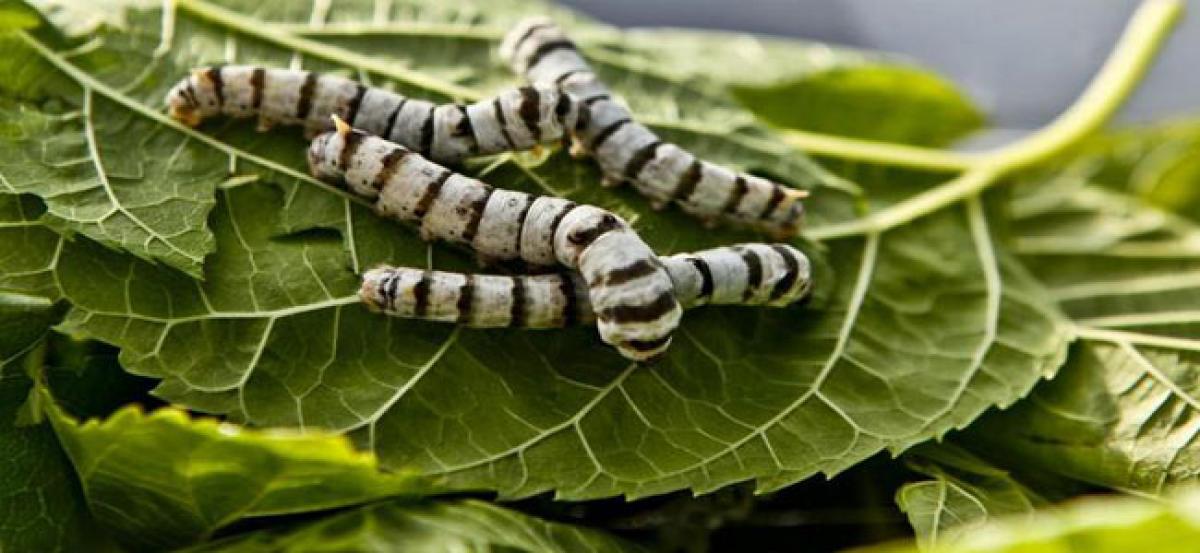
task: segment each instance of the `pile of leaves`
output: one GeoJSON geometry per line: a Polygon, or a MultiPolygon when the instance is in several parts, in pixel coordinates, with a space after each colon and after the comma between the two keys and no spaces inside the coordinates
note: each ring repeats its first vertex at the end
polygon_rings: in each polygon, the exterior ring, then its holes
{"type": "MultiPolygon", "coordinates": [[[[1159,496],[1200,472],[1200,126],[1181,124],[1084,139],[1087,123],[1053,146],[1036,142],[1011,155],[967,156],[939,150],[983,126],[981,112],[945,80],[891,57],[807,43],[714,33],[659,31],[622,34],[550,5],[521,0],[251,2],[242,0],[0,2],[0,483],[0,547],[7,551],[156,550],[187,548],[212,551],[476,550],[575,551],[838,548],[912,536],[923,546],[987,550],[1052,543],[1175,544],[1198,537],[1194,493],[1158,505],[1125,498],[1043,512],[1080,494],[1159,496]],[[164,91],[192,67],[229,61],[334,72],[434,101],[470,101],[516,81],[493,53],[510,24],[530,14],[549,14],[572,30],[604,79],[659,133],[707,158],[812,190],[807,237],[796,242],[817,264],[814,301],[792,309],[707,308],[688,313],[667,359],[653,366],[632,365],[599,343],[592,328],[559,331],[475,330],[371,315],[355,298],[359,272],[381,262],[473,271],[466,253],[431,244],[306,176],[299,132],[254,132],[253,122],[224,120],[189,130],[164,116],[164,91]]],[[[706,231],[678,211],[655,212],[634,192],[602,190],[596,168],[554,149],[478,160],[461,169],[496,185],[593,203],[622,214],[663,254],[762,238],[730,229],[706,231]]],[[[1126,37],[1147,48],[1079,112],[1098,123],[1135,81],[1164,30],[1126,37]]],[[[1149,0],[1164,27],[1179,9],[1172,0],[1149,0]]]]}

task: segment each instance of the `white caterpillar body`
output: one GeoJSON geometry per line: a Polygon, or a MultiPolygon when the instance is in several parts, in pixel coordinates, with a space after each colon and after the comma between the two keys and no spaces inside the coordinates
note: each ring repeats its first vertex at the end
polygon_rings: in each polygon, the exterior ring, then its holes
{"type": "Polygon", "coordinates": [[[519,260],[542,265],[558,264],[580,272],[597,315],[599,332],[603,340],[631,359],[646,360],[665,352],[681,315],[669,275],[652,251],[623,220],[608,211],[558,198],[536,197],[517,192],[498,190],[475,179],[456,174],[399,145],[340,124],[341,129],[316,136],[309,151],[309,163],[315,177],[347,187],[351,192],[373,201],[374,210],[384,216],[417,225],[424,239],[437,239],[468,246],[486,259],[519,260]]]}
{"type": "Polygon", "coordinates": [[[471,156],[529,149],[540,144],[564,140],[578,127],[581,115],[580,105],[570,96],[549,85],[538,85],[507,89],[489,99],[471,104],[437,104],[404,96],[384,89],[368,87],[349,79],[305,71],[236,65],[226,65],[198,69],[175,85],[166,96],[170,116],[193,127],[207,118],[223,115],[239,118],[258,117],[261,130],[276,124],[301,125],[311,134],[332,129],[331,116],[336,115],[357,128],[400,144],[440,162],[453,162],[471,156]]]}
{"type": "Polygon", "coordinates": [[[804,191],[793,189],[760,177],[734,171],[702,160],[675,145],[663,141],[647,127],[635,121],[627,108],[616,102],[563,31],[547,18],[532,18],[521,23],[506,36],[501,46],[501,55],[532,83],[554,85],[580,100],[590,114],[581,123],[579,137],[583,149],[593,155],[609,183],[631,182],[637,190],[660,206],[675,202],[682,210],[708,221],[724,220],[762,230],[781,238],[796,235],[802,222],[804,191]]]}
{"type": "Polygon", "coordinates": [[[811,266],[807,257],[797,249],[787,244],[750,243],[712,249],[694,253],[678,254],[660,258],[672,279],[677,299],[685,308],[702,305],[765,305],[775,307],[787,306],[808,296],[812,285],[811,266]]]}
{"type": "MultiPolygon", "coordinates": [[[[570,272],[530,276],[468,274],[401,267],[381,267],[364,273],[360,297],[369,307],[394,316],[444,322],[453,322],[476,328],[513,327],[536,328],[556,328],[595,321],[595,314],[586,291],[587,284],[578,273],[570,272]]],[[[744,244],[660,258],[674,284],[677,302],[685,308],[709,304],[786,306],[807,296],[811,288],[810,264],[803,253],[786,244],[744,244]]]]}
{"type": "Polygon", "coordinates": [[[359,296],[369,307],[394,316],[444,322],[453,322],[476,328],[516,327],[531,328],[556,328],[594,321],[594,315],[586,290],[586,285],[577,273],[558,273],[528,276],[511,276],[457,273],[406,268],[382,267],[365,272],[359,296]]]}

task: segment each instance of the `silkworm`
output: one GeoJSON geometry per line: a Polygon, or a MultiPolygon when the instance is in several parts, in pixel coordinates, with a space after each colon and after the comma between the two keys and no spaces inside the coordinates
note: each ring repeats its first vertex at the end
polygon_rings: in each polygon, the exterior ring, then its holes
{"type": "Polygon", "coordinates": [[[775,307],[786,306],[806,297],[810,292],[812,283],[810,261],[801,251],[787,244],[772,244],[750,243],[715,248],[694,253],[684,253],[660,258],[672,281],[677,300],[685,308],[703,305],[765,305],[775,307]]]}
{"type": "MultiPolygon", "coordinates": [[[[359,296],[369,308],[394,316],[444,322],[453,322],[476,328],[514,327],[535,328],[556,328],[595,321],[595,315],[586,291],[586,284],[576,272],[565,272],[526,276],[471,274],[385,266],[364,273],[359,296]]],[[[673,281],[677,300],[684,309],[704,305],[765,305],[782,307],[806,297],[811,287],[810,265],[803,253],[786,244],[745,244],[659,258],[673,281]]]]}
{"type": "Polygon", "coordinates": [[[342,77],[298,70],[266,68],[240,65],[225,65],[197,69],[170,89],[166,97],[170,117],[194,127],[207,118],[221,115],[239,118],[258,117],[260,130],[266,130],[275,124],[302,125],[310,135],[333,129],[330,115],[337,115],[353,126],[402,145],[440,162],[453,162],[471,156],[529,149],[541,144],[565,139],[579,123],[581,111],[579,103],[553,86],[537,85],[506,89],[491,98],[471,104],[436,104],[365,85],[342,77]]]}
{"type": "Polygon", "coordinates": [[[711,223],[721,220],[759,229],[781,239],[796,235],[802,222],[803,205],[800,201],[807,193],[751,174],[735,172],[725,167],[702,160],[676,145],[664,141],[644,125],[637,123],[628,109],[614,99],[610,91],[596,76],[575,45],[559,27],[546,18],[530,18],[517,25],[504,39],[501,46],[501,55],[531,83],[553,85],[579,99],[589,112],[588,118],[580,123],[578,148],[593,156],[604,174],[606,184],[613,185],[629,182],[658,208],[674,202],[684,211],[711,223]]]}
{"type": "Polygon", "coordinates": [[[580,272],[597,315],[599,336],[631,360],[647,360],[666,352],[681,314],[669,275],[657,257],[624,220],[606,210],[556,197],[538,197],[520,192],[499,189],[447,169],[402,146],[349,127],[337,118],[337,130],[316,136],[307,154],[313,175],[371,201],[374,210],[382,216],[417,225],[424,240],[439,239],[469,247],[488,260],[520,260],[539,265],[560,265],[580,272]]]}

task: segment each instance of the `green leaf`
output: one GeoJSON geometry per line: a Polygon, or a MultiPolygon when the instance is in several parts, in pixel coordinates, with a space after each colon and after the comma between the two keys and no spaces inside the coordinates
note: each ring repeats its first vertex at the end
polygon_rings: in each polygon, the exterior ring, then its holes
{"type": "MultiPolygon", "coordinates": [[[[388,467],[415,467],[461,488],[496,490],[511,497],[553,490],[563,497],[639,496],[686,488],[705,492],[739,480],[757,479],[762,490],[777,489],[819,472],[834,474],[886,448],[895,452],[967,424],[990,406],[1013,403],[1060,364],[1069,334],[1036,285],[1011,257],[996,248],[987,214],[976,200],[933,214],[900,229],[832,242],[825,251],[802,245],[815,259],[830,259],[813,309],[704,309],[690,314],[667,361],[652,368],[630,366],[598,342],[590,328],[551,332],[462,330],[368,314],[354,298],[359,268],[385,262],[423,266],[432,257],[438,267],[468,268],[463,257],[443,252],[293,173],[302,166],[302,141],[292,133],[254,134],[244,125],[216,125],[217,148],[242,160],[258,154],[281,169],[244,174],[224,187],[210,219],[216,250],[206,261],[204,282],[102,249],[83,239],[64,248],[58,278],[73,308],[63,328],[122,347],[122,364],[133,373],[163,379],[155,393],[177,404],[261,425],[329,429],[346,433],[388,467]],[[280,229],[301,233],[279,238],[280,229]]],[[[676,118],[664,134],[717,160],[752,160],[754,166],[816,189],[811,220],[830,223],[856,215],[855,187],[829,175],[761,129],[729,133],[729,124],[748,125],[752,117],[728,99],[674,77],[611,64],[605,69],[633,104],[661,119],[676,118]]],[[[221,24],[199,22],[195,0],[179,1],[172,44],[186,43],[189,50],[150,60],[153,93],[121,92],[99,84],[122,73],[119,66],[97,76],[76,68],[69,75],[153,125],[146,102],[190,65],[223,58],[232,39],[237,58],[283,66],[292,56],[275,33],[294,28],[295,22],[267,23],[225,12],[203,12],[221,24]]],[[[655,213],[631,191],[601,191],[595,169],[557,153],[545,159],[501,156],[479,173],[496,185],[559,194],[609,207],[634,220],[645,237],[664,253],[755,238],[730,231],[698,232],[696,222],[677,212],[655,213]]],[[[853,176],[872,185],[871,203],[884,204],[926,189],[940,177],[861,166],[853,176]]],[[[162,24],[154,10],[126,16],[137,37],[131,59],[145,59],[162,24]]],[[[68,70],[124,51],[119,32],[94,51],[69,59],[46,56],[68,70]]],[[[303,59],[359,63],[361,51],[287,42],[304,50],[303,59]]],[[[425,37],[426,48],[448,47],[464,39],[455,31],[425,37]]],[[[430,77],[405,70],[388,74],[417,88],[430,77]]],[[[390,56],[417,56],[420,51],[392,47],[390,56]]],[[[328,17],[344,22],[354,14],[334,9],[328,17]]],[[[386,33],[358,44],[388,45],[386,33]]],[[[194,142],[211,138],[169,128],[194,142]]]]}
{"type": "Polygon", "coordinates": [[[64,239],[44,226],[40,221],[43,207],[33,198],[0,193],[0,243],[5,245],[0,251],[0,290],[57,300],[59,293],[53,274],[64,239]]]}
{"type": "MultiPolygon", "coordinates": [[[[949,212],[868,242],[840,242],[831,253],[845,284],[834,289],[829,311],[698,310],[684,326],[679,345],[668,361],[651,369],[630,366],[601,346],[586,328],[550,333],[468,330],[374,316],[355,303],[356,281],[336,239],[319,234],[273,239],[279,195],[266,186],[227,190],[213,218],[219,251],[210,261],[213,276],[203,283],[83,244],[69,245],[60,264],[60,280],[73,307],[65,328],[122,346],[123,365],[135,373],[165,379],[156,392],[172,401],[266,425],[316,426],[348,431],[390,465],[415,465],[461,486],[498,489],[513,496],[551,489],[579,497],[625,493],[637,495],[686,487],[708,490],[732,481],[759,476],[766,488],[780,487],[819,470],[838,471],[886,446],[911,444],[969,422],[994,401],[1010,402],[1057,365],[1064,337],[1052,314],[1035,302],[1037,290],[1008,258],[992,259],[981,211],[949,212]],[[980,287],[984,271],[994,271],[992,288],[980,287]],[[624,450],[629,436],[639,436],[637,452],[624,450]],[[963,235],[956,227],[971,224],[977,234],[963,235]],[[940,244],[936,255],[916,245],[940,244]],[[1023,326],[1002,325],[998,320],[1022,320],[1023,326]],[[933,281],[940,296],[924,296],[933,281]]],[[[420,264],[427,248],[361,212],[354,217],[360,263],[399,258],[420,264]]]]}
{"type": "Polygon", "coordinates": [[[1057,169],[1142,198],[1152,204],[1181,214],[1195,220],[1200,220],[1200,120],[1181,120],[1149,126],[1124,129],[1098,137],[1079,146],[1073,156],[1064,161],[1057,169]]]}
{"type": "Polygon", "coordinates": [[[954,543],[926,549],[907,544],[892,544],[859,550],[873,553],[919,551],[926,553],[952,552],[957,553],[1019,553],[1078,551],[1097,553],[1113,553],[1135,551],[1189,551],[1200,538],[1200,520],[1195,516],[1200,504],[1200,496],[1194,488],[1178,492],[1166,502],[1119,496],[1086,498],[1062,507],[1038,511],[1035,515],[1001,519],[976,528],[954,543]]]}
{"type": "Polygon", "coordinates": [[[998,458],[1013,459],[1031,470],[1043,470],[1114,488],[1160,493],[1169,483],[1194,479],[1200,471],[1200,395],[1200,342],[1196,338],[1200,308],[1200,227],[1125,196],[1068,178],[1028,184],[1013,201],[1014,225],[1013,246],[1074,322],[1080,339],[1067,365],[1054,380],[1037,388],[1030,398],[1009,411],[987,417],[972,427],[964,439],[998,458]]]}
{"type": "Polygon", "coordinates": [[[53,303],[45,297],[6,292],[0,292],[0,365],[7,364],[23,354],[35,343],[39,341],[54,320],[53,303]]]}
{"type": "Polygon", "coordinates": [[[79,109],[52,115],[17,107],[0,110],[0,126],[5,136],[0,142],[0,174],[4,191],[12,193],[35,193],[45,198],[50,214],[69,230],[84,234],[103,243],[125,248],[146,259],[158,259],[198,276],[203,257],[212,247],[211,238],[201,227],[212,205],[211,188],[225,178],[221,155],[197,158],[182,149],[189,140],[170,131],[155,130],[155,126],[131,120],[115,106],[84,89],[79,109]],[[155,189],[147,186],[147,182],[177,183],[155,189]]]}
{"type": "Polygon", "coordinates": [[[104,541],[95,534],[78,482],[49,425],[33,423],[37,402],[31,394],[33,384],[27,373],[40,371],[45,351],[37,346],[55,319],[50,301],[41,298],[0,293],[0,454],[0,548],[6,551],[78,551],[87,546],[96,551],[102,550],[104,541]]]}
{"type": "Polygon", "coordinates": [[[544,521],[482,501],[457,501],[413,503],[397,502],[380,503],[337,514],[312,522],[235,537],[205,545],[190,551],[203,552],[273,552],[370,551],[383,549],[417,552],[472,551],[555,552],[591,551],[596,553],[643,551],[640,547],[597,531],[544,521]]]}
{"type": "Polygon", "coordinates": [[[944,146],[980,127],[984,121],[983,115],[951,84],[940,77],[915,68],[892,65],[841,68],[820,72],[792,80],[764,85],[735,85],[732,89],[734,96],[748,109],[769,123],[782,127],[868,139],[928,146],[944,146]]]}
{"type": "Polygon", "coordinates": [[[0,0],[0,31],[7,31],[17,29],[28,29],[36,27],[40,25],[41,21],[36,11],[18,0],[0,0]]]}
{"type": "Polygon", "coordinates": [[[1005,471],[999,469],[959,447],[951,444],[926,444],[913,449],[904,456],[910,468],[926,475],[931,479],[905,484],[896,492],[896,503],[907,516],[916,533],[918,543],[924,548],[947,543],[955,543],[997,517],[1031,514],[1034,509],[1044,504],[1045,500],[1005,471]]]}
{"type": "Polygon", "coordinates": [[[123,408],[104,421],[79,422],[52,403],[47,409],[49,417],[80,478],[89,505],[97,520],[127,545],[140,549],[164,549],[196,542],[222,527],[241,518],[304,512],[356,504],[387,496],[420,494],[430,490],[429,485],[408,472],[379,473],[372,456],[354,451],[346,440],[320,433],[299,434],[277,431],[249,431],[210,419],[194,419],[176,409],[162,409],[146,414],[136,407],[123,408]]]}

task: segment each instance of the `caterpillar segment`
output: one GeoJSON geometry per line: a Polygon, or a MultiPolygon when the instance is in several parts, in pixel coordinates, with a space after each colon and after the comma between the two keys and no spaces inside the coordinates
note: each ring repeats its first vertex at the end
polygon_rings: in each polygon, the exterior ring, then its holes
{"type": "MultiPolygon", "coordinates": [[[[371,308],[393,316],[452,323],[478,328],[515,327],[545,329],[592,323],[597,319],[587,292],[589,285],[579,273],[571,271],[531,276],[471,274],[385,266],[365,272],[359,297],[371,308]]],[[[659,258],[672,280],[677,300],[683,309],[707,305],[760,305],[784,307],[806,297],[812,287],[809,261],[801,252],[788,244],[745,244],[659,258]]],[[[610,274],[609,279],[629,278],[645,269],[639,265],[622,273],[610,274]]]]}
{"type": "Polygon", "coordinates": [[[553,197],[540,197],[499,189],[447,169],[402,146],[354,129],[338,118],[335,131],[318,134],[307,153],[311,171],[319,179],[339,185],[372,202],[373,208],[380,215],[417,226],[423,239],[449,241],[472,249],[483,257],[499,260],[521,260],[534,265],[560,265],[579,272],[597,316],[599,336],[631,360],[647,360],[665,353],[682,312],[675,298],[671,279],[663,265],[625,221],[606,210],[553,197]],[[624,272],[628,267],[648,264],[650,269],[632,273],[624,272]]]}
{"type": "Polygon", "coordinates": [[[491,98],[470,104],[438,104],[407,97],[384,89],[369,87],[343,77],[312,72],[241,65],[223,65],[197,69],[170,89],[166,97],[169,116],[193,127],[207,119],[219,116],[238,118],[258,117],[260,131],[276,125],[303,126],[308,136],[333,129],[330,116],[336,115],[358,129],[393,141],[434,160],[448,164],[473,156],[532,149],[557,141],[569,142],[573,132],[586,117],[578,102],[552,85],[534,85],[506,89],[491,98]]]}
{"type": "Polygon", "coordinates": [[[546,18],[531,18],[517,25],[502,41],[500,54],[531,83],[555,86],[579,100],[589,115],[580,125],[575,153],[587,152],[597,163],[605,176],[604,185],[611,186],[629,182],[658,208],[672,204],[708,223],[728,222],[761,230],[781,240],[798,234],[803,218],[803,200],[808,193],[758,176],[733,171],[725,167],[702,160],[676,145],[664,141],[648,128],[635,120],[628,108],[616,101],[562,29],[546,18]]]}
{"type": "Polygon", "coordinates": [[[577,273],[569,272],[527,276],[513,276],[457,273],[400,267],[381,267],[365,272],[359,294],[363,302],[374,310],[399,317],[460,324],[476,328],[520,327],[537,329],[565,327],[595,321],[585,284],[577,273]]]}

